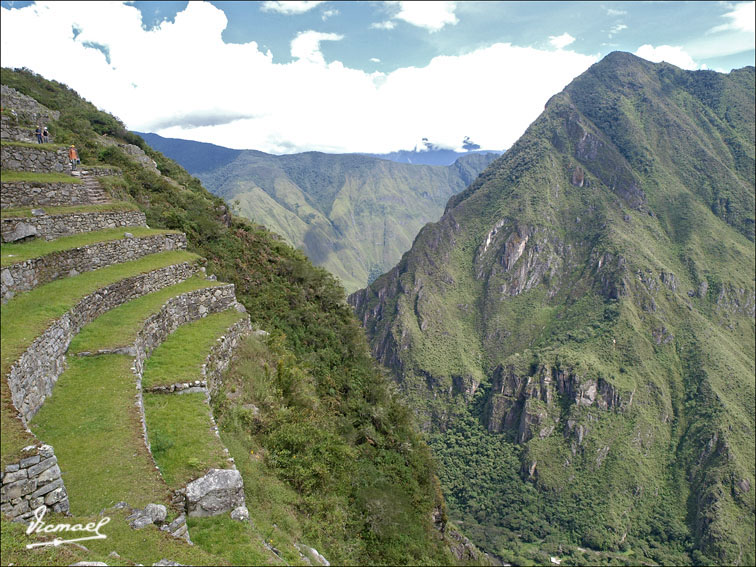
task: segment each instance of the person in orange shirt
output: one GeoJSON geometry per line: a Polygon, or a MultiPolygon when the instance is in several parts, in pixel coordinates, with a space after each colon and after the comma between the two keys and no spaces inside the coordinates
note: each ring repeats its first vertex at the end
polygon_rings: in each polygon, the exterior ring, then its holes
{"type": "Polygon", "coordinates": [[[74,145],[72,144],[69,149],[68,156],[71,163],[72,169],[72,171],[76,170],[76,166],[79,160],[77,151],[74,145]]]}

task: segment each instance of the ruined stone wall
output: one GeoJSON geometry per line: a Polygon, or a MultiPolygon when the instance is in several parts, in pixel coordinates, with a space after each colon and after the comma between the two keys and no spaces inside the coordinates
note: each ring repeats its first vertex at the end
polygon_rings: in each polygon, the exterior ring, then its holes
{"type": "Polygon", "coordinates": [[[91,204],[88,188],[81,183],[71,183],[59,182],[47,183],[25,182],[3,182],[0,191],[0,208],[39,206],[70,206],[91,204]]]}
{"type": "Polygon", "coordinates": [[[186,262],[121,280],[84,297],[72,308],[55,322],[31,344],[27,350],[11,368],[7,377],[13,403],[25,424],[35,415],[46,398],[51,394],[54,384],[64,369],[65,353],[72,339],[82,327],[104,313],[122,304],[167,286],[175,284],[192,276],[196,269],[194,265],[186,262]]]}
{"type": "Polygon", "coordinates": [[[69,509],[69,501],[54,451],[51,445],[32,446],[23,449],[25,455],[18,463],[8,464],[0,474],[1,489],[0,494],[0,511],[13,519],[28,520],[33,516],[34,510],[44,505],[50,512],[67,513],[69,509]]]}
{"type": "Polygon", "coordinates": [[[202,369],[202,373],[206,379],[210,392],[214,392],[217,388],[221,381],[222,375],[228,367],[231,361],[234,351],[243,337],[249,334],[252,330],[250,319],[248,315],[231,326],[224,335],[219,338],[208,355],[202,369]]]}
{"type": "Polygon", "coordinates": [[[15,114],[18,120],[30,124],[45,126],[51,121],[59,119],[60,112],[51,110],[41,104],[33,98],[23,94],[11,87],[4,85],[0,85],[0,94],[3,108],[8,110],[15,114]]]}
{"type": "Polygon", "coordinates": [[[28,217],[19,217],[0,219],[0,232],[3,242],[12,242],[26,237],[35,236],[51,240],[62,236],[111,228],[137,226],[146,226],[146,218],[144,213],[140,211],[116,211],[114,212],[99,212],[77,213],[61,215],[44,215],[28,217]]]}
{"type": "Polygon", "coordinates": [[[130,261],[152,254],[173,250],[186,249],[186,235],[182,234],[168,234],[106,241],[30,259],[4,267],[0,273],[0,295],[4,304],[17,293],[30,290],[45,283],[64,277],[68,277],[114,264],[130,261]]]}
{"type": "Polygon", "coordinates": [[[1,144],[0,149],[0,159],[4,169],[19,171],[43,173],[57,172],[61,173],[70,169],[67,148],[61,147],[56,148],[52,146],[43,144],[33,147],[20,146],[7,144],[1,144]]]}
{"type": "Polygon", "coordinates": [[[219,286],[199,289],[172,298],[162,307],[160,311],[146,320],[144,326],[139,332],[134,345],[136,349],[135,372],[141,377],[145,361],[156,347],[160,344],[181,325],[197,320],[211,313],[218,313],[236,305],[235,288],[232,283],[219,286]]]}

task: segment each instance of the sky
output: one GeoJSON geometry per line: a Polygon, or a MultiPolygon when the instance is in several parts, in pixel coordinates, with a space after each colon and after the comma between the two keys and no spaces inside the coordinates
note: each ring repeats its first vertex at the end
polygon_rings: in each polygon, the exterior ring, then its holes
{"type": "Polygon", "coordinates": [[[466,138],[485,149],[503,150],[511,146],[543,109],[547,100],[602,57],[615,50],[627,51],[654,62],[665,61],[685,69],[725,71],[754,64],[754,2],[331,2],[327,1],[201,2],[16,2],[2,1],[0,11],[0,64],[4,67],[24,67],[66,84],[100,108],[117,116],[132,130],[279,154],[305,151],[382,153],[419,147],[424,137],[437,146],[460,150],[466,138]]]}

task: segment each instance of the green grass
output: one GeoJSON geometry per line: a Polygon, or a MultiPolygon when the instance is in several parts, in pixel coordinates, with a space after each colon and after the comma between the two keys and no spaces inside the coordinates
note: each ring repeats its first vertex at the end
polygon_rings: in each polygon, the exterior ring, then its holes
{"type": "Polygon", "coordinates": [[[7,170],[0,171],[0,179],[3,183],[8,182],[21,182],[44,183],[63,183],[80,184],[84,182],[78,177],[67,174],[59,173],[47,173],[27,172],[7,170]]]}
{"type": "Polygon", "coordinates": [[[66,144],[55,144],[51,143],[43,144],[39,144],[35,142],[30,142],[8,141],[3,140],[0,144],[3,146],[13,146],[35,148],[42,150],[49,151],[55,151],[62,148],[66,148],[66,144]]]}
{"type": "MultiPolygon", "coordinates": [[[[187,482],[202,475],[210,468],[222,468],[228,464],[220,441],[213,431],[208,408],[203,394],[147,394],[144,397],[148,433],[154,456],[166,482],[173,488],[178,488],[187,482]]],[[[233,310],[227,310],[181,326],[153,351],[146,363],[143,378],[143,387],[198,380],[202,378],[201,367],[217,339],[233,324],[246,315],[233,310]]]]}
{"type": "Polygon", "coordinates": [[[137,237],[172,233],[176,233],[176,231],[135,226],[136,227],[120,227],[71,235],[52,240],[36,239],[26,243],[9,243],[0,245],[0,265],[5,266],[29,259],[105,241],[110,241],[124,238],[124,233],[128,232],[137,237]]]}
{"type": "MultiPolygon", "coordinates": [[[[116,202],[112,203],[106,203],[85,205],[63,206],[48,206],[34,207],[35,209],[42,208],[47,215],[55,215],[94,212],[100,212],[135,211],[139,210],[135,204],[126,202],[116,202]]],[[[0,218],[9,218],[32,217],[32,206],[23,208],[3,209],[0,214],[0,218]]]]}
{"type": "Polygon", "coordinates": [[[201,367],[212,346],[216,343],[216,339],[222,335],[231,325],[246,315],[231,309],[221,313],[217,313],[180,327],[159,347],[152,354],[145,364],[143,380],[143,387],[147,388],[159,385],[167,385],[199,379],[201,367]]]}
{"type": "Polygon", "coordinates": [[[138,332],[147,318],[158,311],[170,298],[197,289],[219,285],[218,282],[211,282],[198,274],[184,281],[143,296],[120,306],[102,315],[85,327],[81,331],[72,341],[68,351],[69,355],[84,351],[94,352],[99,350],[119,348],[133,343],[138,332]]]}
{"type": "MultiPolygon", "coordinates": [[[[281,564],[271,551],[267,550],[262,543],[259,527],[233,520],[227,514],[214,517],[206,518],[190,518],[188,522],[191,537],[196,546],[203,550],[228,561],[233,565],[248,565],[281,564]]],[[[296,564],[300,561],[298,557],[290,559],[296,564]]],[[[280,550],[273,539],[273,546],[280,550]]]]}
{"type": "Polygon", "coordinates": [[[155,468],[141,436],[142,429],[138,409],[134,403],[136,377],[130,368],[134,359],[125,355],[105,355],[96,357],[69,358],[67,370],[59,377],[53,393],[33,419],[29,427],[37,436],[54,447],[64,477],[72,514],[93,514],[120,501],[127,501],[131,506],[142,507],[151,502],[166,503],[170,500],[168,488],[155,468]]]}
{"type": "MultiPolygon", "coordinates": [[[[52,535],[26,535],[27,524],[8,522],[3,516],[0,542],[3,565],[68,565],[81,561],[99,561],[109,564],[136,564],[151,565],[163,558],[168,558],[184,565],[224,565],[229,564],[220,556],[212,555],[199,546],[191,546],[183,540],[172,537],[153,526],[137,530],[132,529],[126,520],[128,510],[106,510],[103,515],[112,520],[101,528],[100,533],[106,535],[107,539],[87,541],[85,548],[71,545],[51,546],[26,550],[26,544],[52,540],[52,535]],[[116,552],[120,559],[110,556],[110,552],[116,552]]],[[[80,516],[66,516],[48,513],[43,520],[48,524],[66,523],[71,524],[97,522],[103,517],[98,515],[80,516]]]]}
{"type": "Polygon", "coordinates": [[[2,323],[0,337],[1,353],[0,358],[3,378],[0,382],[0,416],[3,434],[0,438],[0,464],[4,466],[14,461],[22,447],[33,441],[16,417],[16,411],[13,407],[7,382],[4,378],[11,366],[37,337],[56,319],[65,313],[83,297],[92,292],[122,279],[183,262],[195,262],[198,256],[184,251],[173,251],[149,256],[138,260],[108,267],[50,283],[18,296],[0,308],[0,319],[2,323]]]}
{"type": "Polygon", "coordinates": [[[158,394],[144,393],[144,403],[148,434],[154,458],[166,483],[174,490],[186,485],[190,481],[204,475],[210,468],[228,468],[228,463],[221,442],[212,429],[213,425],[209,416],[210,409],[203,393],[179,394],[158,394]]]}

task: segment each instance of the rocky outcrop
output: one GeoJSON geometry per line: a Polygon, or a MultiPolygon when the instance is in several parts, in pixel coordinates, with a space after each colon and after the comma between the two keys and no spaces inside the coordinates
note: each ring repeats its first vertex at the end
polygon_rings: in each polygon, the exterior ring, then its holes
{"type": "Polygon", "coordinates": [[[517,443],[524,443],[534,437],[545,438],[554,432],[557,425],[567,414],[561,401],[566,401],[568,408],[574,406],[594,406],[604,410],[626,410],[632,402],[632,395],[625,401],[614,386],[602,378],[590,378],[569,368],[562,368],[558,365],[539,364],[533,371],[520,369],[513,364],[497,366],[492,377],[492,386],[485,412],[488,430],[494,432],[517,430],[517,443]]]}
{"type": "Polygon", "coordinates": [[[44,401],[51,393],[54,385],[64,369],[65,353],[72,339],[83,326],[109,310],[138,297],[184,280],[194,274],[195,266],[185,262],[121,280],[86,296],[36,338],[7,374],[7,379],[13,403],[25,424],[35,415],[44,401]]]}
{"type": "MultiPolygon", "coordinates": [[[[51,110],[46,107],[31,97],[23,94],[13,88],[6,85],[0,85],[0,92],[3,108],[8,110],[17,121],[25,124],[45,126],[51,121],[59,118],[61,112],[51,110]]],[[[3,135],[1,139],[13,139],[3,135]]]]}
{"type": "Polygon", "coordinates": [[[140,211],[107,211],[101,212],[77,213],[58,215],[49,215],[43,214],[39,216],[6,218],[0,220],[0,232],[3,242],[10,242],[17,241],[30,236],[34,236],[50,240],[69,235],[113,228],[135,226],[147,226],[145,214],[140,211]]]}
{"type": "Polygon", "coordinates": [[[53,448],[51,445],[32,446],[22,449],[24,456],[18,463],[8,464],[0,475],[2,486],[0,493],[0,511],[14,520],[26,520],[32,517],[35,510],[42,506],[52,512],[65,513],[69,511],[68,497],[53,448]]]}
{"type": "Polygon", "coordinates": [[[213,469],[204,476],[191,482],[187,485],[185,494],[187,514],[191,517],[202,517],[213,516],[233,510],[238,507],[245,506],[242,476],[236,469],[213,469]]]}
{"type": "Polygon", "coordinates": [[[30,290],[45,283],[61,278],[72,276],[114,264],[134,260],[144,256],[171,250],[186,249],[186,238],[184,234],[168,234],[134,238],[133,237],[97,243],[15,263],[3,268],[0,274],[2,303],[5,303],[17,293],[30,290]]]}

